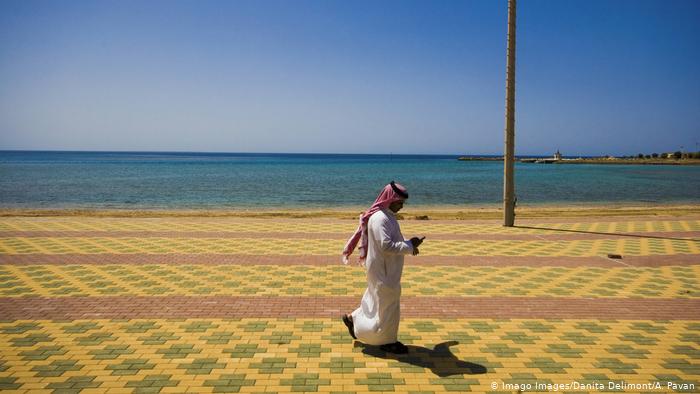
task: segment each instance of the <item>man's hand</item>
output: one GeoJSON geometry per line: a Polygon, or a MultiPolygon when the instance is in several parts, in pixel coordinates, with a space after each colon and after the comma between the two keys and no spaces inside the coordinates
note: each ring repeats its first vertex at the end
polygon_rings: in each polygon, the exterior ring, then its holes
{"type": "Polygon", "coordinates": [[[421,245],[425,237],[420,238],[416,237],[414,237],[410,239],[410,243],[411,242],[414,249],[421,245]]]}
{"type": "Polygon", "coordinates": [[[426,237],[417,238],[419,237],[414,237],[410,239],[411,244],[412,242],[413,250],[413,254],[414,256],[419,254],[419,251],[418,246],[420,246],[424,240],[425,238],[426,237]]]}

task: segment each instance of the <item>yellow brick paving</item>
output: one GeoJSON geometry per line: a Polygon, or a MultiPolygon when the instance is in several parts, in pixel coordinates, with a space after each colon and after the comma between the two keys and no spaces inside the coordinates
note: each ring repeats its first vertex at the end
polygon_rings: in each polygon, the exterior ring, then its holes
{"type": "MultiPolygon", "coordinates": [[[[251,232],[256,233],[301,233],[316,234],[331,233],[346,234],[355,230],[358,224],[354,221],[296,220],[225,219],[214,220],[172,219],[145,219],[141,218],[127,219],[74,218],[70,219],[54,218],[1,218],[0,223],[0,231],[93,231],[97,232],[118,231],[173,231],[190,232],[197,231],[233,233],[251,232]]],[[[430,221],[409,221],[401,222],[402,229],[404,233],[451,234],[555,234],[559,230],[610,233],[700,231],[700,220],[661,220],[567,223],[531,223],[522,228],[508,228],[497,224],[479,223],[434,223],[430,221]]]]}
{"type": "MultiPolygon", "coordinates": [[[[284,255],[301,256],[305,255],[326,256],[338,255],[346,242],[342,240],[308,239],[220,238],[173,238],[151,237],[146,238],[124,237],[0,237],[0,253],[9,255],[30,254],[99,254],[110,253],[133,254],[151,254],[174,253],[201,254],[216,253],[246,255],[284,255]]],[[[687,239],[625,238],[623,239],[604,239],[561,241],[479,240],[431,240],[420,249],[423,256],[527,256],[550,257],[579,257],[606,256],[609,252],[631,256],[689,254],[700,254],[700,240],[687,239]]]]}
{"type": "Polygon", "coordinates": [[[5,389],[57,389],[75,386],[100,390],[128,388],[152,393],[156,387],[166,391],[182,392],[190,388],[196,391],[285,392],[299,391],[320,392],[405,392],[491,391],[491,384],[525,383],[562,384],[573,382],[608,385],[608,381],[634,383],[661,382],[664,389],[647,391],[669,392],[668,383],[698,385],[700,323],[685,321],[660,322],[648,321],[550,320],[446,320],[404,319],[401,340],[412,347],[413,355],[396,359],[352,343],[340,321],[325,319],[197,319],[179,320],[140,319],[134,320],[19,321],[0,323],[2,360],[0,366],[0,384],[5,389]]]}
{"type": "MultiPolygon", "coordinates": [[[[57,297],[72,296],[138,295],[142,296],[201,295],[331,296],[336,295],[360,295],[366,284],[364,271],[356,266],[252,265],[141,265],[120,264],[98,265],[54,265],[0,266],[0,296],[13,297],[36,295],[57,297]]],[[[529,296],[584,297],[700,298],[700,265],[679,267],[669,266],[655,268],[541,267],[461,267],[407,266],[404,270],[402,294],[409,296],[529,296]]]]}
{"type": "MultiPolygon", "coordinates": [[[[660,383],[660,388],[624,388],[622,392],[700,392],[700,321],[605,320],[587,319],[402,319],[400,340],[411,346],[411,354],[397,359],[353,343],[338,319],[189,319],[75,320],[69,321],[25,320],[2,321],[0,316],[0,390],[11,392],[309,392],[368,393],[517,392],[516,384],[578,384],[560,392],[606,392],[610,384],[660,383]]],[[[0,266],[0,295],[9,303],[15,297],[43,295],[49,297],[117,295],[358,295],[365,282],[361,272],[355,267],[207,265],[5,265],[0,266]]],[[[310,234],[309,239],[201,239],[80,237],[76,238],[18,237],[0,238],[0,254],[102,254],[223,253],[261,255],[336,255],[341,241],[313,239],[313,233],[346,232],[355,228],[353,222],[263,221],[230,220],[50,218],[2,218],[0,231],[159,231],[289,232],[310,234]]],[[[432,297],[463,295],[664,298],[698,298],[698,265],[653,268],[539,267],[407,267],[404,294],[432,297]]],[[[613,239],[554,241],[430,241],[421,251],[428,256],[593,256],[615,253],[635,256],[688,254],[700,256],[697,240],[643,238],[613,239]]],[[[590,223],[546,223],[530,227],[606,233],[700,231],[700,220],[632,220],[590,223]]],[[[550,234],[554,231],[538,229],[506,229],[490,224],[432,224],[424,222],[403,222],[404,233],[465,234],[550,234]]]]}

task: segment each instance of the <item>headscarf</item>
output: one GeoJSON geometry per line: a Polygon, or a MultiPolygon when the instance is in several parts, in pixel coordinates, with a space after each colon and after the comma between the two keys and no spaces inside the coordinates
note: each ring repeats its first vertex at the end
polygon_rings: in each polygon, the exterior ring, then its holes
{"type": "Polygon", "coordinates": [[[399,184],[393,181],[385,186],[371,207],[360,216],[359,225],[357,229],[347,242],[343,250],[343,263],[348,264],[348,257],[353,253],[359,241],[361,241],[359,261],[362,265],[367,256],[368,240],[368,222],[371,216],[378,211],[387,208],[394,202],[404,200],[408,198],[408,194],[406,188],[399,184]]]}

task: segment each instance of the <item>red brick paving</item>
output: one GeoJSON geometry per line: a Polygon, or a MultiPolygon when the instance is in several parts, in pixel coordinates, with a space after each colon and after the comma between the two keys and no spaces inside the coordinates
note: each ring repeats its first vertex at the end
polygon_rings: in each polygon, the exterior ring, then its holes
{"type": "MultiPolygon", "coordinates": [[[[134,264],[138,265],[149,264],[190,264],[213,265],[231,264],[250,265],[312,265],[316,266],[335,265],[342,265],[340,256],[317,256],[251,255],[216,254],[211,253],[199,254],[106,254],[22,254],[14,255],[0,254],[0,264],[6,265],[69,264],[134,264]]],[[[575,257],[497,256],[422,256],[406,258],[406,265],[479,266],[505,267],[510,266],[551,267],[613,267],[630,266],[641,267],[686,266],[698,264],[698,255],[688,254],[678,254],[676,255],[627,256],[619,260],[610,259],[605,256],[575,257]]],[[[353,259],[352,265],[358,265],[353,259]]]]}
{"type": "MultiPolygon", "coordinates": [[[[4,320],[45,319],[99,319],[172,318],[242,318],[246,317],[269,318],[282,318],[337,317],[354,309],[360,304],[360,294],[356,296],[316,296],[312,297],[244,296],[156,296],[60,297],[56,298],[38,297],[0,298],[0,315],[4,320]]],[[[402,318],[530,318],[553,319],[574,318],[578,319],[649,320],[700,320],[700,299],[653,299],[522,297],[410,297],[402,297],[402,318]]]]}
{"type": "MultiPolygon", "coordinates": [[[[338,233],[272,233],[258,232],[180,231],[0,231],[0,238],[15,237],[82,237],[143,238],[155,237],[166,238],[220,238],[224,239],[253,238],[286,239],[313,239],[346,240],[349,235],[338,233]]],[[[549,229],[541,226],[537,229],[557,231],[556,233],[542,234],[431,234],[427,238],[437,240],[502,240],[525,241],[539,241],[611,239],[619,237],[654,238],[661,239],[677,239],[681,240],[694,239],[700,241],[700,231],[688,232],[648,232],[610,233],[549,229]]]]}

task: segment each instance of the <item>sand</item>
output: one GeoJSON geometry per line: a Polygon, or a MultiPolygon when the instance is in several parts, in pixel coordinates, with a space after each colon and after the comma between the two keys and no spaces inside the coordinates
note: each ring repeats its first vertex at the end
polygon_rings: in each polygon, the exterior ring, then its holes
{"type": "MultiPolygon", "coordinates": [[[[56,216],[113,217],[215,217],[272,218],[313,218],[356,219],[364,208],[358,206],[321,209],[304,208],[294,209],[290,208],[278,209],[271,208],[253,209],[184,209],[178,210],[154,209],[0,209],[0,217],[23,216],[27,217],[56,216]]],[[[658,217],[662,216],[679,217],[700,216],[700,204],[649,204],[645,205],[639,204],[632,205],[622,204],[584,204],[582,205],[542,205],[524,206],[516,208],[516,218],[551,218],[618,217],[624,216],[647,217],[658,217]]],[[[409,205],[400,214],[401,218],[407,220],[450,220],[499,219],[503,217],[503,210],[497,206],[466,206],[462,207],[448,206],[413,207],[409,205]]]]}

